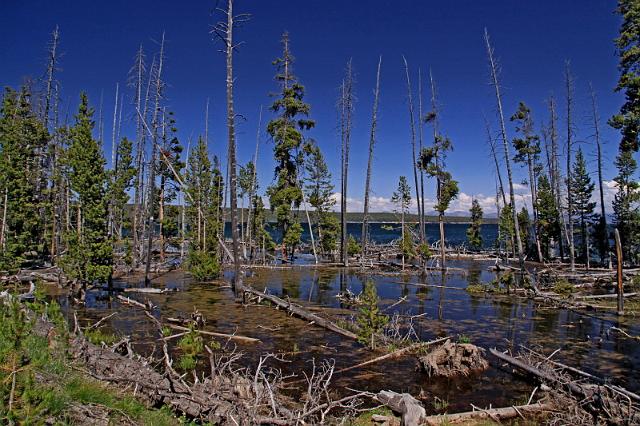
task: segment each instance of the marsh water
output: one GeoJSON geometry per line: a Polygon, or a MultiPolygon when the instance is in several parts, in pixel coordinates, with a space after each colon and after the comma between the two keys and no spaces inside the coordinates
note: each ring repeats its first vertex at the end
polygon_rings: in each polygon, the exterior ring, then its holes
{"type": "MultiPolygon", "coordinates": [[[[437,273],[425,276],[363,274],[357,269],[300,266],[249,270],[245,282],[257,288],[310,307],[322,307],[334,318],[348,319],[356,310],[342,305],[336,295],[348,289],[355,294],[361,293],[366,279],[375,283],[383,310],[405,296],[407,301],[386,310],[385,314],[420,315],[413,320],[418,336],[425,341],[446,335],[457,341],[461,336],[484,348],[515,349],[521,344],[549,354],[560,348],[554,359],[607,378],[634,391],[640,391],[640,344],[608,330],[619,324],[635,335],[640,334],[639,323],[632,319],[621,325],[614,317],[600,319],[567,310],[542,306],[531,300],[511,295],[471,295],[464,290],[468,284],[493,281],[495,274],[489,271],[490,262],[453,260],[448,264],[464,270],[444,275],[437,273]]],[[[287,362],[274,362],[272,366],[281,368],[286,375],[310,370],[312,360],[333,359],[338,370],[378,356],[357,343],[268,306],[256,305],[245,306],[237,302],[232,291],[224,281],[213,283],[195,283],[183,272],[173,271],[154,280],[152,286],[180,290],[161,294],[134,294],[130,296],[142,301],[148,299],[158,307],[153,313],[159,317],[187,316],[196,308],[207,318],[205,330],[244,335],[260,339],[261,343],[238,343],[238,348],[246,353],[241,362],[248,367],[255,366],[262,353],[286,353],[287,362]]],[[[428,411],[437,412],[429,402],[435,396],[449,403],[444,409],[451,412],[470,409],[468,404],[502,406],[526,402],[533,385],[501,369],[488,354],[491,364],[489,370],[472,376],[453,379],[430,378],[418,370],[415,356],[406,356],[335,375],[333,382],[337,392],[348,393],[347,388],[374,391],[388,389],[424,397],[428,411]]],[[[118,314],[108,320],[108,329],[117,334],[131,336],[136,351],[148,354],[157,342],[157,329],[138,307],[122,306],[104,290],[87,292],[85,308],[79,312],[82,321],[94,321],[117,310],[118,314]]],[[[115,282],[115,288],[143,286],[139,277],[115,282]]],[[[288,392],[296,394],[295,387],[288,392]]]]}

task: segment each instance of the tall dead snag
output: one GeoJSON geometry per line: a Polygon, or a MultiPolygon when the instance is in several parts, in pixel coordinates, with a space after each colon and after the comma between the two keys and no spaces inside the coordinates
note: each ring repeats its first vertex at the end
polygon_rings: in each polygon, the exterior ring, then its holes
{"type": "Polygon", "coordinates": [[[368,225],[369,205],[370,191],[371,177],[373,162],[373,157],[376,134],[377,120],[377,114],[379,101],[380,85],[380,78],[382,58],[380,55],[376,75],[376,86],[374,94],[374,98],[370,136],[367,169],[365,184],[364,207],[361,242],[363,256],[362,257],[363,262],[367,254],[368,232],[368,225]]]}
{"type": "MultiPolygon", "coordinates": [[[[118,105],[119,87],[119,83],[116,83],[115,97],[112,128],[111,164],[112,172],[110,180],[112,186],[116,178],[116,171],[117,167],[116,165],[117,139],[117,127],[118,105]]],[[[109,235],[114,235],[114,215],[115,193],[113,190],[109,200],[108,217],[108,231],[109,235]]]]}
{"type": "Polygon", "coordinates": [[[420,190],[418,179],[416,149],[416,132],[414,114],[414,109],[408,63],[405,57],[403,56],[407,86],[408,105],[409,109],[410,132],[412,151],[412,166],[416,196],[417,212],[419,217],[422,217],[421,205],[420,190]]]}
{"type": "Polygon", "coordinates": [[[623,277],[623,260],[622,247],[620,237],[617,227],[614,232],[616,250],[617,262],[617,315],[624,315],[624,300],[623,277]]]}
{"type": "Polygon", "coordinates": [[[600,253],[601,263],[604,264],[609,252],[609,246],[607,232],[607,227],[606,212],[604,198],[603,180],[602,171],[603,158],[602,153],[602,143],[600,133],[599,119],[596,94],[591,83],[589,84],[592,110],[592,116],[595,142],[597,151],[597,163],[598,183],[600,203],[601,209],[598,226],[598,249],[600,253]]]}
{"type": "Polygon", "coordinates": [[[344,266],[348,266],[349,259],[347,247],[348,234],[347,231],[347,200],[348,178],[350,143],[354,105],[353,90],[353,75],[352,60],[350,59],[347,64],[345,76],[341,88],[341,98],[339,103],[342,150],[341,191],[341,260],[344,266]]]}
{"type": "Polygon", "coordinates": [[[523,249],[518,222],[517,211],[515,207],[515,197],[510,156],[509,144],[506,129],[501,97],[500,86],[498,76],[498,65],[494,56],[494,50],[491,45],[489,35],[486,27],[484,34],[491,75],[491,83],[494,87],[497,105],[497,111],[500,124],[500,132],[503,144],[509,187],[510,202],[514,227],[514,234],[520,269],[524,272],[524,260],[523,249]]]}
{"type": "Polygon", "coordinates": [[[568,238],[570,262],[571,271],[575,270],[574,226],[573,216],[574,212],[573,201],[573,197],[571,189],[572,183],[572,155],[573,135],[574,131],[572,118],[573,110],[573,99],[574,83],[570,68],[570,63],[568,60],[565,65],[565,73],[566,105],[567,136],[566,143],[566,170],[567,176],[566,180],[567,194],[567,202],[568,238]]]}
{"type": "Polygon", "coordinates": [[[154,83],[155,96],[154,99],[154,108],[152,116],[152,152],[149,167],[148,193],[147,212],[147,247],[145,261],[145,282],[147,285],[150,281],[149,276],[152,259],[153,235],[155,221],[153,217],[153,209],[156,189],[155,184],[155,176],[157,156],[158,136],[159,127],[160,127],[159,117],[162,111],[160,104],[163,94],[164,84],[162,80],[162,73],[164,58],[164,47],[165,35],[163,31],[162,36],[157,68],[151,70],[154,83]]]}
{"type": "MultiPolygon", "coordinates": [[[[423,149],[424,134],[423,105],[423,89],[421,68],[418,68],[418,131],[418,137],[419,145],[418,149],[419,157],[423,149]]],[[[419,218],[420,230],[419,236],[420,234],[421,243],[427,243],[426,238],[425,207],[424,184],[424,169],[418,166],[420,177],[420,211],[421,213],[419,218]]]]}
{"type": "Polygon", "coordinates": [[[235,117],[233,92],[234,88],[233,67],[233,52],[239,46],[233,42],[233,29],[245,22],[249,19],[249,15],[245,14],[237,15],[233,15],[233,0],[228,0],[226,10],[218,9],[226,15],[226,22],[220,22],[215,25],[213,31],[217,38],[223,42],[224,47],[223,52],[226,57],[226,90],[227,112],[228,150],[228,158],[230,197],[230,209],[232,233],[232,248],[234,267],[234,279],[232,283],[234,290],[237,283],[242,288],[242,279],[240,273],[240,266],[237,201],[237,174],[235,128],[235,117]]]}
{"type": "Polygon", "coordinates": [[[252,235],[252,216],[255,214],[254,209],[254,198],[256,195],[258,186],[257,177],[257,164],[262,120],[263,108],[261,104],[260,108],[258,125],[256,135],[256,143],[253,161],[253,165],[250,189],[249,192],[249,208],[247,222],[247,242],[249,245],[250,258],[253,259],[253,238],[256,237],[252,235]]]}
{"type": "Polygon", "coordinates": [[[558,229],[559,233],[557,237],[561,260],[564,261],[564,246],[562,232],[567,233],[565,220],[564,219],[562,197],[560,172],[558,148],[558,142],[557,117],[555,100],[552,96],[549,100],[550,119],[549,130],[549,136],[551,140],[551,160],[550,179],[553,190],[558,211],[558,221],[561,225],[558,229]]]}
{"type": "Polygon", "coordinates": [[[140,224],[141,207],[143,196],[143,156],[145,148],[145,132],[142,113],[143,103],[142,98],[143,94],[144,76],[146,72],[145,59],[142,45],[140,45],[135,57],[133,66],[129,72],[129,86],[133,88],[134,92],[133,101],[137,112],[136,117],[136,147],[135,162],[136,174],[134,180],[134,201],[131,232],[132,238],[132,266],[137,266],[139,259],[139,240],[140,234],[139,230],[140,224]]]}

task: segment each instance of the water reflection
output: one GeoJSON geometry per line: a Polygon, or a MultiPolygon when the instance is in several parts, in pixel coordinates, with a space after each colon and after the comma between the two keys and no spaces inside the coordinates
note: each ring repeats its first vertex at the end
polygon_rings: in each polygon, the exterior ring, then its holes
{"type": "MultiPolygon", "coordinates": [[[[336,295],[347,290],[360,294],[367,279],[373,280],[384,309],[404,296],[407,300],[386,312],[420,316],[415,318],[416,333],[425,340],[440,336],[468,336],[472,342],[484,347],[517,348],[521,344],[551,352],[561,347],[555,359],[610,378],[633,391],[640,390],[640,352],[638,343],[607,332],[615,324],[565,310],[551,309],[513,294],[469,294],[464,289],[469,285],[489,282],[497,278],[488,268],[491,262],[450,261],[450,266],[468,270],[466,275],[433,273],[424,276],[400,275],[367,275],[356,269],[299,267],[288,269],[258,269],[245,280],[256,288],[303,303],[326,307],[335,317],[344,319],[355,314],[355,308],[341,304],[336,295]]],[[[236,302],[231,290],[220,285],[190,283],[181,272],[173,272],[153,282],[158,288],[174,287],[183,291],[161,294],[137,295],[140,300],[148,299],[158,306],[157,314],[164,316],[187,316],[196,308],[208,318],[206,328],[225,333],[236,333],[261,339],[262,344],[239,344],[246,356],[243,362],[251,367],[263,352],[291,352],[295,346],[300,352],[289,356],[289,363],[276,365],[287,374],[309,369],[311,358],[334,358],[337,369],[370,359],[373,355],[356,343],[265,306],[243,306],[236,302]]],[[[414,358],[405,357],[336,376],[336,385],[374,391],[385,389],[437,396],[450,402],[449,411],[466,410],[471,402],[481,405],[509,405],[530,393],[531,386],[494,367],[482,375],[452,380],[431,379],[416,371],[414,358]]],[[[89,291],[87,295],[87,306],[80,314],[82,319],[94,321],[117,309],[118,315],[109,320],[109,326],[120,335],[131,335],[141,353],[155,345],[156,329],[139,309],[121,306],[104,291],[89,291]]],[[[639,335],[638,321],[625,319],[624,327],[632,334],[639,335]]],[[[139,285],[139,279],[114,283],[116,288],[139,285]]]]}

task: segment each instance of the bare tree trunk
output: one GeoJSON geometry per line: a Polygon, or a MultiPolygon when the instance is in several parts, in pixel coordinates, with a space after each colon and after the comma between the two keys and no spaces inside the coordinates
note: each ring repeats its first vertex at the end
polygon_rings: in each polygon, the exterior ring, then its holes
{"type": "Polygon", "coordinates": [[[485,27],[485,39],[490,67],[492,81],[495,91],[499,121],[500,119],[501,133],[505,157],[509,187],[510,201],[514,226],[514,233],[520,269],[524,272],[524,261],[523,250],[518,221],[513,182],[510,156],[508,139],[507,136],[501,97],[497,65],[494,56],[494,50],[490,43],[488,32],[485,27]]]}
{"type": "Polygon", "coordinates": [[[567,112],[567,155],[566,160],[567,170],[567,212],[569,232],[569,245],[570,265],[571,271],[575,271],[574,227],[573,218],[573,197],[571,189],[572,181],[571,161],[572,157],[573,129],[572,115],[573,101],[573,77],[571,74],[569,62],[567,60],[565,68],[565,82],[566,90],[567,112]]]}
{"type": "Polygon", "coordinates": [[[257,126],[256,143],[255,150],[253,160],[253,165],[254,165],[250,191],[249,192],[249,209],[247,221],[248,231],[248,235],[247,239],[250,247],[250,251],[251,257],[253,254],[253,247],[254,243],[252,239],[256,237],[252,235],[252,216],[254,215],[253,206],[253,200],[257,192],[257,165],[260,137],[262,117],[263,108],[261,104],[260,109],[258,127],[257,126]]]}
{"type": "Polygon", "coordinates": [[[402,206],[401,211],[401,231],[402,235],[401,237],[402,245],[401,249],[402,263],[402,269],[404,272],[405,268],[405,249],[404,251],[405,245],[405,210],[404,206],[402,206]]]}
{"type": "Polygon", "coordinates": [[[154,222],[153,215],[153,210],[155,194],[155,178],[157,150],[157,145],[158,129],[159,125],[158,120],[158,114],[160,111],[160,102],[162,94],[162,86],[163,84],[161,79],[164,56],[164,33],[163,31],[159,57],[158,66],[155,77],[155,103],[152,124],[153,131],[152,142],[152,154],[149,166],[148,201],[148,210],[147,214],[148,218],[147,229],[147,248],[145,268],[145,285],[150,282],[149,276],[152,259],[153,235],[154,222]]]}
{"type": "Polygon", "coordinates": [[[140,222],[141,208],[143,192],[143,158],[145,135],[142,120],[143,118],[141,110],[142,106],[142,92],[144,69],[144,53],[141,45],[137,53],[134,67],[135,81],[135,103],[137,112],[136,117],[136,161],[135,159],[136,174],[134,182],[134,207],[132,217],[132,226],[131,230],[132,238],[132,266],[137,266],[139,258],[139,238],[140,234],[138,229],[140,222]]]}
{"type": "Polygon", "coordinates": [[[236,153],[234,101],[233,94],[234,85],[233,72],[233,52],[235,47],[233,43],[233,31],[234,25],[233,4],[233,0],[228,0],[227,9],[227,21],[225,47],[226,61],[226,89],[227,111],[228,149],[229,176],[230,188],[230,207],[232,234],[232,249],[234,260],[234,279],[233,283],[234,289],[243,287],[240,266],[240,260],[238,240],[237,194],[236,153]]]}
{"type": "Polygon", "coordinates": [[[403,55],[403,62],[404,60],[407,88],[408,103],[409,111],[412,152],[412,167],[414,179],[417,207],[417,212],[419,217],[422,217],[421,205],[420,190],[417,171],[416,146],[416,133],[414,115],[414,109],[412,95],[412,90],[410,82],[410,78],[408,64],[406,59],[403,55]]]}
{"type": "MultiPolygon", "coordinates": [[[[418,72],[418,92],[419,102],[418,115],[419,143],[418,158],[421,154],[423,149],[423,129],[424,125],[423,108],[423,90],[421,69],[419,67],[418,72]]],[[[426,239],[425,207],[424,184],[424,170],[419,167],[420,179],[420,218],[419,222],[421,243],[426,244],[426,239]]]]}
{"type": "Polygon", "coordinates": [[[552,96],[549,101],[550,116],[550,131],[552,164],[551,177],[552,187],[554,190],[555,199],[558,210],[559,231],[558,240],[560,256],[563,262],[565,257],[562,233],[564,229],[566,235],[566,225],[564,219],[560,178],[560,171],[558,149],[557,117],[556,110],[555,101],[552,96]]]}
{"type": "MultiPolygon", "coordinates": [[[[118,99],[119,93],[119,83],[116,83],[115,99],[113,116],[112,129],[111,163],[112,173],[110,181],[113,186],[116,179],[117,167],[116,163],[117,141],[116,139],[117,127],[118,99]]],[[[109,202],[108,219],[108,235],[113,235],[115,217],[114,207],[115,209],[115,193],[112,192],[109,202]]]]}
{"type": "Polygon", "coordinates": [[[598,185],[599,190],[601,213],[600,224],[603,234],[599,249],[601,256],[601,263],[604,264],[606,259],[608,250],[607,227],[606,211],[605,208],[603,183],[602,168],[603,159],[600,132],[599,120],[596,95],[592,85],[590,83],[590,92],[592,104],[592,115],[597,153],[598,185]]]}
{"type": "Polygon", "coordinates": [[[344,266],[348,266],[349,260],[347,246],[347,200],[348,178],[350,142],[352,124],[353,104],[353,86],[352,63],[351,58],[347,64],[346,74],[342,89],[341,109],[342,113],[341,122],[342,150],[342,175],[341,206],[341,259],[344,266]]]}
{"type": "Polygon", "coordinates": [[[371,127],[369,143],[369,150],[365,185],[364,204],[364,209],[361,240],[362,252],[362,261],[363,263],[367,253],[368,235],[368,225],[369,205],[371,178],[372,168],[377,122],[377,114],[379,101],[380,77],[382,58],[380,55],[377,69],[376,78],[376,88],[375,88],[371,127]]]}
{"type": "Polygon", "coordinates": [[[0,246],[4,254],[4,252],[6,247],[5,240],[6,229],[7,221],[8,199],[8,188],[5,187],[4,191],[3,204],[2,225],[0,229],[0,246]]]}
{"type": "MultiPolygon", "coordinates": [[[[433,131],[434,145],[436,148],[435,155],[436,167],[439,172],[442,168],[441,159],[440,145],[439,141],[440,137],[438,129],[438,106],[435,82],[430,69],[429,77],[430,75],[431,99],[433,118],[433,131]]],[[[440,239],[440,266],[443,271],[446,267],[446,250],[444,224],[444,214],[439,212],[438,216],[440,239]]],[[[439,173],[436,179],[436,195],[438,202],[441,200],[442,192],[442,182],[439,173]]]]}

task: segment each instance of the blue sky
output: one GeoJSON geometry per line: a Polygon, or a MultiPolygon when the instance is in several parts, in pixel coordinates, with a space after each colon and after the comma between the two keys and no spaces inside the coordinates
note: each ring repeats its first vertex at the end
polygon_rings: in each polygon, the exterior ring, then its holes
{"type": "MultiPolygon", "coordinates": [[[[254,149],[260,104],[264,106],[266,123],[272,92],[276,91],[272,61],[279,53],[281,32],[289,31],[296,62],[294,71],[305,86],[316,128],[308,134],[322,146],[335,177],[339,177],[339,137],[337,133],[335,103],[346,62],[352,57],[356,73],[356,111],[353,134],[349,196],[352,209],[361,209],[375,72],[378,56],[383,56],[380,110],[373,182],[376,210],[390,209],[388,201],[401,173],[411,178],[409,125],[402,54],[408,58],[415,90],[418,66],[426,73],[431,69],[437,82],[441,111],[441,131],[452,139],[454,147],[447,163],[463,194],[451,209],[466,210],[473,195],[480,198],[486,209],[491,211],[495,189],[493,167],[488,155],[483,113],[497,130],[482,30],[488,28],[501,65],[505,113],[510,116],[521,99],[531,107],[537,126],[549,119],[545,100],[554,93],[558,101],[561,128],[565,124],[563,74],[565,60],[570,60],[575,79],[575,117],[578,137],[594,170],[588,82],[592,82],[598,95],[607,162],[605,177],[611,181],[618,135],[606,125],[606,119],[618,110],[623,97],[613,92],[618,76],[614,43],[619,23],[614,0],[518,1],[499,0],[491,1],[456,0],[448,1],[387,0],[355,1],[324,0],[290,1],[281,0],[261,1],[236,0],[236,11],[252,13],[253,19],[236,32],[236,39],[245,41],[235,58],[236,111],[244,117],[238,124],[238,147],[241,163],[250,160],[254,149]]],[[[112,114],[116,82],[124,85],[136,51],[141,42],[150,62],[164,30],[166,34],[166,106],[175,112],[182,143],[204,132],[204,105],[210,97],[210,152],[222,154],[226,142],[224,58],[208,31],[219,18],[213,14],[216,1],[120,0],[83,2],[66,0],[6,0],[0,18],[0,85],[18,86],[25,76],[40,77],[44,73],[47,41],[54,25],[60,25],[62,58],[59,77],[63,88],[63,100],[76,109],[79,90],[86,90],[97,111],[102,92],[106,118],[112,114]]],[[[272,181],[272,145],[263,130],[260,147],[259,176],[262,190],[272,181]]],[[[132,136],[133,109],[126,107],[123,134],[132,136]]],[[[105,119],[105,151],[110,152],[111,119],[105,119]]],[[[433,183],[429,182],[426,198],[433,199],[433,183]]],[[[524,179],[524,170],[516,170],[517,181],[524,179]]],[[[509,125],[509,137],[514,137],[513,127],[509,125]]]]}

